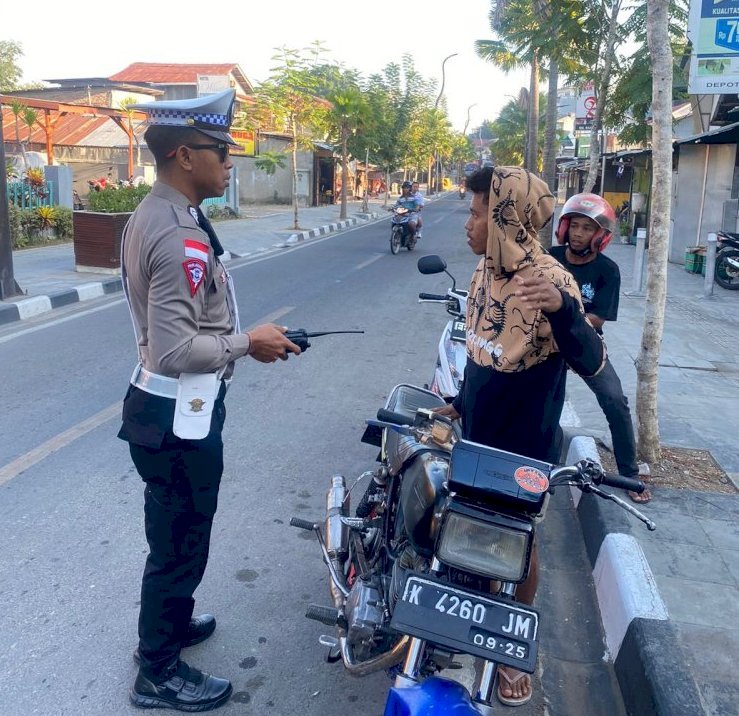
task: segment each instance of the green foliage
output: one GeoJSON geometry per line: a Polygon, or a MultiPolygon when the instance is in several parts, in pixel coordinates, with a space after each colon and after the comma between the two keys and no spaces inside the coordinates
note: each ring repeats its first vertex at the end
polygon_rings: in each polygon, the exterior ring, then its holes
{"type": "Polygon", "coordinates": [[[277,151],[262,151],[255,160],[255,166],[260,170],[271,176],[275,174],[278,168],[284,168],[287,160],[286,156],[283,152],[277,151]]]}
{"type": "Polygon", "coordinates": [[[72,211],[64,207],[42,207],[31,209],[22,209],[10,203],[8,207],[10,229],[11,245],[13,249],[27,248],[71,240],[73,236],[72,211]],[[54,228],[53,233],[47,230],[54,228]]]}
{"type": "MultiPolygon", "coordinates": [[[[622,29],[630,36],[636,45],[636,50],[629,56],[621,59],[616,75],[616,81],[605,112],[605,124],[618,130],[620,140],[626,144],[647,146],[651,137],[651,127],[648,123],[652,99],[652,76],[650,56],[646,36],[646,4],[637,5],[622,29]]],[[[687,89],[681,64],[685,55],[689,51],[685,36],[687,24],[687,5],[685,0],[671,0],[669,8],[669,30],[672,42],[673,62],[673,101],[687,98],[687,89]]]]}
{"type": "Polygon", "coordinates": [[[88,196],[88,210],[96,212],[112,213],[123,212],[132,212],[146,195],[150,192],[151,187],[145,184],[141,184],[137,186],[132,186],[116,187],[110,186],[98,191],[92,191],[88,196]]]}
{"type": "Polygon", "coordinates": [[[73,214],[72,210],[66,207],[57,206],[55,208],[56,214],[55,218],[57,238],[63,240],[71,240],[73,236],[73,214]]]}
{"type": "MultiPolygon", "coordinates": [[[[518,101],[512,100],[503,107],[499,116],[490,126],[493,136],[493,141],[491,148],[496,164],[516,166],[523,166],[526,141],[527,117],[527,109],[518,101]]],[[[543,145],[547,99],[544,94],[540,94],[539,117],[539,145],[543,145]]],[[[537,163],[541,164],[541,155],[537,163]]]]}
{"type": "Polygon", "coordinates": [[[0,92],[6,92],[18,89],[19,81],[22,76],[22,71],[17,61],[24,55],[20,44],[14,41],[4,40],[0,40],[0,92]]]}

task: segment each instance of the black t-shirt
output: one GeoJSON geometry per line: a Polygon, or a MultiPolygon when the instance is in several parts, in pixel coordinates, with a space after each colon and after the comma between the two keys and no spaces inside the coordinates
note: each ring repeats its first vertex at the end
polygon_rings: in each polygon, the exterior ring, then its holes
{"type": "Polygon", "coordinates": [[[569,262],[566,257],[566,246],[557,246],[549,249],[549,253],[567,269],[574,277],[580,288],[585,312],[593,314],[606,321],[615,321],[617,317],[620,288],[620,273],[618,265],[613,261],[599,252],[595,259],[585,264],[574,264],[569,262]]]}

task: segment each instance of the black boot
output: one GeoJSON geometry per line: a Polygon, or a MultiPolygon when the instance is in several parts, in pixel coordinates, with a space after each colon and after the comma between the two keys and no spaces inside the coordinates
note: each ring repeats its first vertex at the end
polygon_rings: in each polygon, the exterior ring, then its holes
{"type": "Polygon", "coordinates": [[[202,712],[217,708],[227,702],[232,692],[232,684],[227,680],[218,678],[188,666],[185,662],[178,660],[158,679],[148,678],[140,669],[133,686],[129,693],[132,704],[140,708],[167,708],[189,712],[202,712]]]}

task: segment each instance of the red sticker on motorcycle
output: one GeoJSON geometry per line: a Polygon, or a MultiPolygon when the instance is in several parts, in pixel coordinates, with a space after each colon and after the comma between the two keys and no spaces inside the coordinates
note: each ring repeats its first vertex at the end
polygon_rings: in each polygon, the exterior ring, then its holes
{"type": "Polygon", "coordinates": [[[520,466],[514,473],[514,479],[519,486],[525,491],[538,494],[545,492],[549,486],[549,481],[546,475],[541,471],[535,468],[528,466],[520,466]]]}

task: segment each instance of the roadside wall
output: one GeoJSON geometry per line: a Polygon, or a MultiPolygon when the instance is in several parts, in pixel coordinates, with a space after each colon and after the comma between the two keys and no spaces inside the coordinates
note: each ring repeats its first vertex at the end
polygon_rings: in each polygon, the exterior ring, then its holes
{"type": "Polygon", "coordinates": [[[680,154],[676,179],[673,213],[673,227],[669,251],[669,262],[684,264],[686,247],[706,243],[707,233],[722,229],[725,202],[731,199],[731,194],[736,152],[736,144],[692,145],[684,144],[679,147],[680,154]],[[704,202],[702,216],[700,210],[701,196],[704,202]],[[704,174],[706,178],[705,194],[703,190],[704,174]],[[706,170],[706,155],[708,151],[708,165],[706,170]]]}

